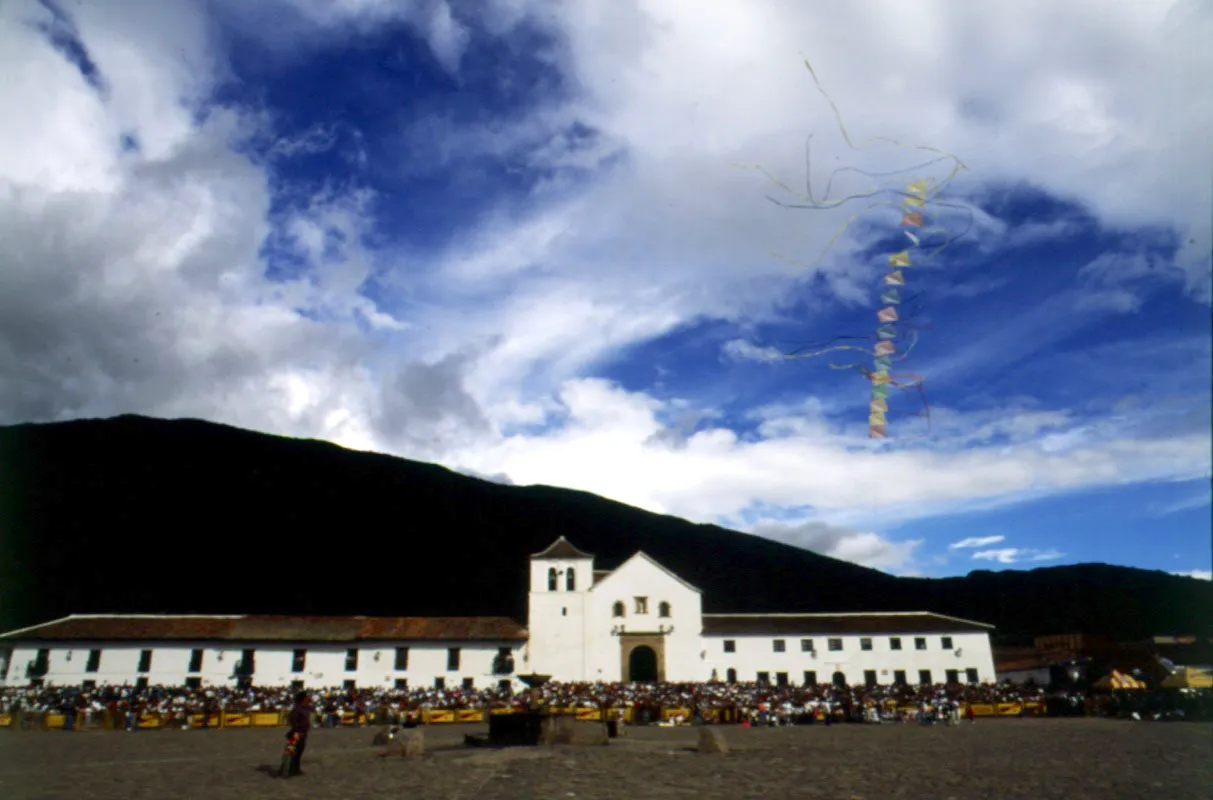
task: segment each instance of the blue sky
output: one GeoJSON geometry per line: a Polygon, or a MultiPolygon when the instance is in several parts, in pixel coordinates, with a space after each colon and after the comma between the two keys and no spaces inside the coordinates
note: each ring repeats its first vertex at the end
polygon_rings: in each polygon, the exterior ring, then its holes
{"type": "Polygon", "coordinates": [[[736,527],[900,574],[937,575],[1097,561],[1208,576],[1210,567],[1211,143],[1213,104],[1198,91],[1213,14],[1193,0],[1125,5],[939,2],[927,10],[868,0],[822,16],[800,4],[492,0],[487,3],[287,0],[129,3],[105,14],[87,4],[28,0],[0,8],[0,68],[19,77],[0,96],[24,114],[0,133],[0,234],[11,240],[0,319],[0,402],[7,423],[133,413],[198,417],[426,460],[504,482],[572,486],[655,511],[736,527]],[[869,385],[846,352],[793,360],[783,355],[815,343],[874,334],[880,276],[890,253],[907,247],[896,210],[859,200],[831,209],[780,208],[795,197],[739,163],[760,165],[799,193],[844,166],[890,177],[835,173],[833,197],[945,178],[950,166],[884,141],[852,149],[804,64],[808,57],[854,142],[881,136],[955,153],[967,166],[926,209],[927,222],[961,235],[933,261],[908,268],[905,304],[918,337],[900,371],[922,376],[923,395],[895,396],[886,441],[867,438],[869,385]],[[1048,29],[1051,47],[1027,45],[1048,29]]]}

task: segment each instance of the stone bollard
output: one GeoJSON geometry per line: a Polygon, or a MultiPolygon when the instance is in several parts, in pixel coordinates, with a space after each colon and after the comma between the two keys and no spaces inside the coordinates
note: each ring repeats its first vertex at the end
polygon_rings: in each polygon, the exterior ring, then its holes
{"type": "Polygon", "coordinates": [[[699,734],[698,751],[702,754],[718,754],[723,755],[729,753],[729,746],[723,735],[722,731],[716,726],[704,726],[699,728],[699,734]]]}
{"type": "Polygon", "coordinates": [[[379,753],[379,757],[398,757],[407,759],[422,758],[424,754],[424,736],[423,729],[417,728],[400,731],[395,738],[388,741],[382,752],[379,753]]]}

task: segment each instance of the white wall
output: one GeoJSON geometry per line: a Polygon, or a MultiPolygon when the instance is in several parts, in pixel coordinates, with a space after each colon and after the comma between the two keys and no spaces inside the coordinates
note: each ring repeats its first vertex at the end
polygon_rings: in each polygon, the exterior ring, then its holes
{"type": "Polygon", "coordinates": [[[834,671],[842,671],[849,685],[864,683],[864,670],[875,670],[878,684],[886,685],[894,682],[895,670],[905,670],[907,684],[919,683],[919,669],[930,669],[932,683],[943,683],[948,669],[958,670],[960,683],[966,683],[966,668],[977,668],[979,682],[989,682],[996,679],[988,633],[920,634],[928,643],[925,651],[915,649],[915,634],[895,634],[901,639],[902,649],[897,652],[891,648],[890,635],[857,636],[806,633],[797,635],[717,636],[704,637],[709,672],[715,667],[719,680],[726,680],[729,667],[736,669],[738,682],[753,682],[760,671],[768,672],[772,685],[776,680],[776,673],[787,672],[789,684],[799,685],[803,683],[805,671],[816,671],[817,683],[831,683],[834,671]],[[813,653],[801,651],[801,640],[805,638],[812,639],[815,649],[813,653]],[[832,638],[842,639],[842,651],[829,651],[828,640],[832,638]],[[774,652],[773,641],[781,638],[785,643],[785,653],[774,652]],[[724,640],[735,641],[736,653],[724,653],[724,640]],[[952,637],[953,650],[944,650],[941,638],[946,635],[952,637]],[[861,638],[871,638],[872,650],[866,651],[861,649],[861,638]]]}
{"type": "Polygon", "coordinates": [[[530,564],[531,584],[528,599],[528,630],[530,639],[526,660],[515,662],[519,672],[552,675],[557,681],[586,681],[589,670],[585,637],[588,600],[593,579],[593,559],[533,559],[530,564]],[[558,570],[556,591],[549,591],[549,569],[558,570]],[[574,591],[567,591],[566,577],[569,571],[573,571],[575,578],[574,591]]]}
{"type": "Polygon", "coordinates": [[[661,626],[672,627],[674,632],[665,636],[665,680],[670,681],[705,681],[710,671],[702,657],[702,605],[701,594],[641,554],[636,554],[592,589],[587,640],[590,662],[594,668],[590,680],[618,681],[622,679],[622,658],[620,638],[610,632],[619,625],[632,632],[656,632],[661,626]],[[635,597],[647,597],[648,614],[638,615],[635,611],[635,597]],[[613,607],[616,601],[623,601],[625,613],[623,618],[613,617],[613,607]],[[659,617],[661,602],[670,603],[670,618],[659,617]]]}
{"type": "MultiPolygon", "coordinates": [[[[515,672],[520,671],[523,646],[518,642],[358,643],[358,663],[356,671],[345,671],[347,644],[269,643],[223,643],[154,642],[142,644],[89,643],[47,644],[50,670],[43,679],[47,685],[78,685],[84,680],[94,680],[99,685],[134,685],[137,679],[145,676],[151,685],[181,686],[189,675],[201,676],[203,686],[236,684],[232,672],[244,649],[255,650],[253,684],[265,686],[285,686],[297,679],[312,687],[340,686],[347,680],[355,680],[358,687],[393,687],[397,678],[407,679],[409,687],[433,687],[435,677],[444,677],[447,687],[460,686],[465,678],[472,678],[477,687],[492,687],[505,676],[492,676],[492,664],[499,647],[509,647],[515,658],[515,672]],[[307,649],[304,673],[291,673],[294,649],[307,649]],[[395,647],[409,646],[407,670],[395,670],[395,647]],[[202,672],[187,673],[192,649],[203,649],[202,672]],[[85,672],[90,648],[103,651],[98,671],[85,672]],[[151,669],[146,674],[137,671],[141,651],[145,649],[153,650],[151,669]],[[447,671],[448,647],[460,647],[460,669],[447,671]]],[[[10,686],[26,685],[25,669],[36,657],[39,646],[33,643],[15,646],[6,682],[10,686]]]]}

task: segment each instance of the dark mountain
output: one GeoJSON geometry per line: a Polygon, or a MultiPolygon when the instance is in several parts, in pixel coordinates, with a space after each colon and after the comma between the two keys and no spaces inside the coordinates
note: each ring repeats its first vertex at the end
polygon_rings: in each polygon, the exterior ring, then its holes
{"type": "Polygon", "coordinates": [[[582,492],[541,486],[511,487],[471,478],[435,465],[346,450],[325,442],[281,438],[195,420],[165,421],[125,415],[114,419],[0,427],[0,628],[8,629],[72,613],[126,612],[471,615],[507,614],[525,621],[528,557],[562,534],[597,557],[596,568],[612,568],[640,548],[703,590],[706,612],[928,610],[994,623],[1002,636],[1068,632],[1100,633],[1127,640],[1162,633],[1209,635],[1213,584],[1161,573],[1100,564],[969,575],[939,580],[898,578],[762,538],[646,512],[582,492]]]}

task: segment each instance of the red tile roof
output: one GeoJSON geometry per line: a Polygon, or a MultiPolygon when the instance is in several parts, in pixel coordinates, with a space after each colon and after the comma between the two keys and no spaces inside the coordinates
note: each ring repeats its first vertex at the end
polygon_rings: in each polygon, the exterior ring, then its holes
{"type": "Polygon", "coordinates": [[[348,642],[381,640],[446,641],[526,641],[526,629],[506,617],[334,617],[247,615],[243,616],[83,615],[71,617],[0,635],[0,639],[16,640],[105,641],[119,640],[274,641],[348,642]]]}
{"type": "Polygon", "coordinates": [[[549,559],[586,559],[593,558],[593,556],[580,550],[570,543],[565,537],[561,536],[546,549],[531,556],[532,560],[549,559]]]}
{"type": "Polygon", "coordinates": [[[703,615],[703,634],[710,635],[818,635],[833,633],[846,634],[888,634],[988,632],[993,626],[982,623],[925,612],[905,613],[805,614],[749,615],[703,615]]]}

